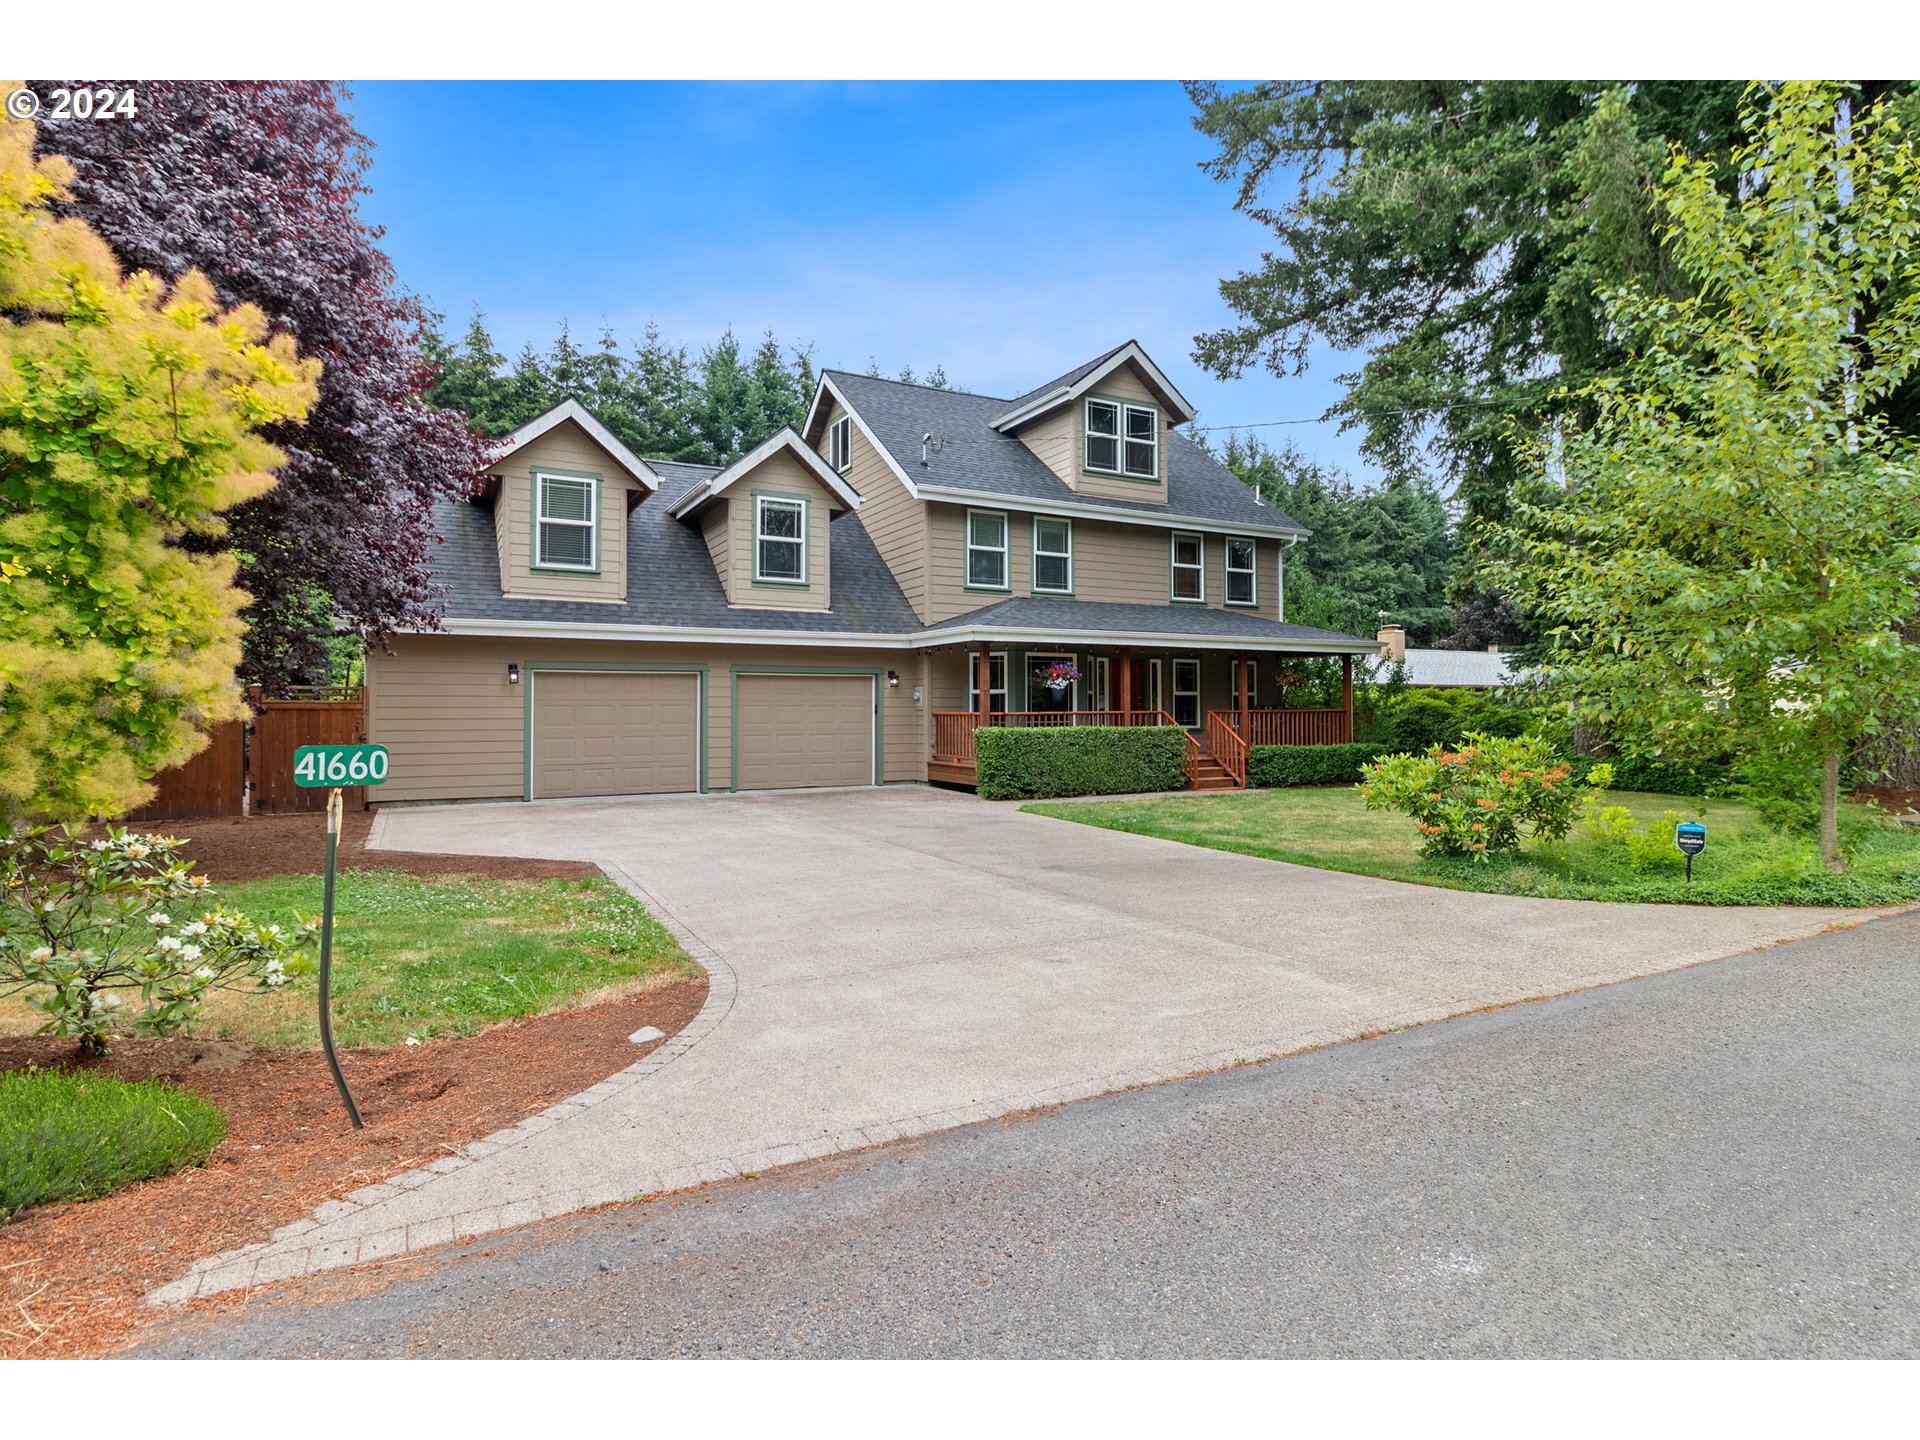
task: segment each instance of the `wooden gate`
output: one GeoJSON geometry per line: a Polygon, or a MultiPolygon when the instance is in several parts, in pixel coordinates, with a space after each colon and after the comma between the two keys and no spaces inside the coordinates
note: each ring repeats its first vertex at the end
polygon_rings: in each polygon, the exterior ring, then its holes
{"type": "Polygon", "coordinates": [[[207,817],[238,816],[245,812],[245,750],[246,720],[231,720],[212,729],[210,745],[184,764],[154,777],[157,790],[152,802],[126,815],[120,823],[147,822],[207,817]]]}
{"type": "MultiPolygon", "coordinates": [[[[252,728],[248,760],[253,809],[264,814],[323,810],[328,791],[298,787],[293,777],[294,751],[302,745],[357,743],[366,740],[364,691],[356,687],[306,687],[293,689],[284,697],[268,700],[256,689],[251,696],[257,713],[252,728]]],[[[363,808],[366,787],[346,787],[342,800],[349,809],[363,808]]]]}

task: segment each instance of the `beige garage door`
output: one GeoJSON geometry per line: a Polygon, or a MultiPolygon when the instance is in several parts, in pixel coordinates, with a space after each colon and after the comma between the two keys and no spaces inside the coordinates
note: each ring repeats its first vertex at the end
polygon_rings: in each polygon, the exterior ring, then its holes
{"type": "Polygon", "coordinates": [[[743,790],[756,789],[871,785],[874,780],[874,681],[865,676],[740,675],[737,694],[737,786],[743,790]]]}
{"type": "Polygon", "coordinates": [[[682,792],[697,790],[698,677],[693,674],[543,671],[533,673],[533,798],[682,792]]]}

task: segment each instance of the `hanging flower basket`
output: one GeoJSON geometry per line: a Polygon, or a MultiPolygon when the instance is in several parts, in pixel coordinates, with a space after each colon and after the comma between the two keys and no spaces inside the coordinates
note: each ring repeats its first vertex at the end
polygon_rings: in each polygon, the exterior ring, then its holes
{"type": "Polygon", "coordinates": [[[1053,662],[1036,668],[1032,674],[1033,683],[1057,695],[1065,693],[1073,683],[1081,678],[1081,671],[1071,662],[1053,662]]]}

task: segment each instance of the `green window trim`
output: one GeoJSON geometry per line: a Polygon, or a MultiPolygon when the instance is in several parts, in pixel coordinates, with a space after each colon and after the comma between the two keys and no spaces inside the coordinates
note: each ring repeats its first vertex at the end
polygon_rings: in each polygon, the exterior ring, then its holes
{"type": "Polygon", "coordinates": [[[1031,542],[1030,594],[1071,597],[1075,590],[1073,543],[1073,523],[1070,518],[1038,515],[1033,515],[1030,522],[1031,542]],[[1041,563],[1042,559],[1064,559],[1066,563],[1066,583],[1064,588],[1047,587],[1040,583],[1041,563]],[[1056,525],[1064,528],[1066,538],[1064,551],[1042,551],[1040,545],[1042,527],[1056,525]]]}
{"type": "Polygon", "coordinates": [[[1006,594],[1011,592],[1011,525],[1009,511],[967,508],[963,522],[963,559],[962,590],[984,593],[1006,594]],[[976,548],[985,553],[999,553],[1001,564],[1002,577],[1000,584],[986,584],[973,581],[972,557],[976,548]],[[1001,525],[1001,542],[999,546],[976,546],[974,542],[973,520],[976,515],[997,517],[1001,525]]]}
{"type": "Polygon", "coordinates": [[[523,677],[523,802],[533,801],[534,719],[534,676],[541,671],[693,674],[697,677],[696,778],[698,793],[708,793],[709,669],[707,664],[544,661],[519,662],[523,677]]]}
{"type": "MultiPolygon", "coordinates": [[[[809,497],[784,492],[753,490],[750,496],[750,585],[755,587],[794,590],[811,589],[810,570],[812,549],[811,530],[813,507],[809,497]],[[778,504],[792,504],[800,506],[799,565],[800,575],[798,579],[763,576],[761,572],[761,548],[760,518],[763,501],[772,501],[778,504]]],[[[777,543],[792,543],[793,537],[769,537],[777,543]]]]}
{"type": "Polygon", "coordinates": [[[1171,531],[1169,535],[1169,602],[1176,604],[1206,604],[1206,575],[1205,536],[1197,532],[1171,531]],[[1178,578],[1183,571],[1187,572],[1198,571],[1198,596],[1183,596],[1178,593],[1178,578]],[[1183,540],[1192,540],[1195,544],[1199,558],[1197,564],[1189,564],[1178,561],[1179,543],[1183,540]]]}
{"type": "Polygon", "coordinates": [[[1080,474],[1090,477],[1125,481],[1136,484],[1159,486],[1164,483],[1164,415],[1156,404],[1109,395],[1089,394],[1082,398],[1080,436],[1080,474]],[[1152,441],[1132,441],[1136,444],[1151,444],[1155,467],[1151,475],[1127,471],[1128,412],[1151,414],[1153,422],[1152,441]],[[1103,468],[1092,463],[1089,454],[1090,442],[1096,438],[1112,438],[1115,446],[1113,468],[1103,468]],[[1113,408],[1115,429],[1111,434],[1093,432],[1090,423],[1091,407],[1096,404],[1113,408]]]}
{"type": "Polygon", "coordinates": [[[1252,536],[1228,536],[1223,538],[1223,604],[1233,607],[1255,609],[1259,607],[1258,561],[1258,541],[1252,536]],[[1251,559],[1248,567],[1236,567],[1232,564],[1233,548],[1237,543],[1251,547],[1251,559]],[[1250,599],[1235,600],[1232,594],[1234,578],[1243,575],[1249,577],[1250,599]]]}
{"type": "Polygon", "coordinates": [[[743,675],[865,676],[872,680],[873,786],[884,785],[885,681],[882,668],[857,666],[749,664],[730,666],[730,720],[729,789],[738,794],[739,746],[738,742],[739,678],[743,675]]]}
{"type": "Polygon", "coordinates": [[[598,576],[601,571],[602,476],[595,472],[582,472],[547,466],[530,468],[531,535],[530,540],[529,571],[535,574],[580,576],[598,576]],[[543,481],[548,478],[591,482],[589,534],[592,559],[588,566],[543,563],[540,550],[541,528],[543,524],[574,524],[565,520],[547,520],[542,516],[543,481]]]}

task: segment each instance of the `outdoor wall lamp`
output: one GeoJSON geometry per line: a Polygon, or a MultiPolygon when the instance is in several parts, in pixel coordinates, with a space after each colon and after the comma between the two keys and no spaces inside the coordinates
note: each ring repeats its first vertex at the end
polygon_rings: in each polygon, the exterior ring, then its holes
{"type": "Polygon", "coordinates": [[[511,685],[518,685],[521,681],[521,666],[516,662],[509,662],[507,666],[507,682],[511,685]]]}
{"type": "Polygon", "coordinates": [[[890,688],[898,688],[900,682],[898,672],[890,670],[887,673],[887,681],[890,688]]]}

